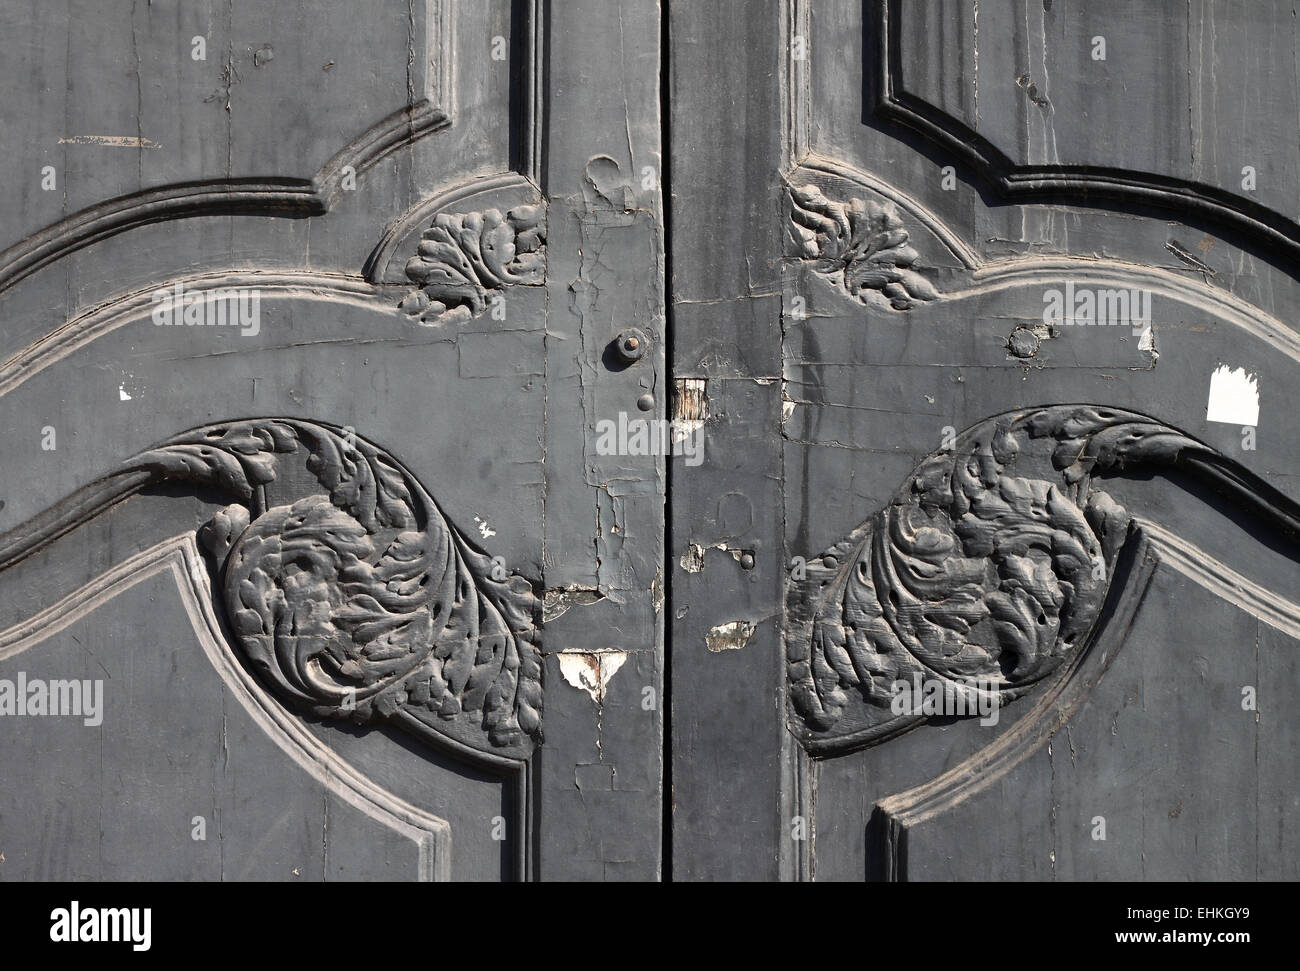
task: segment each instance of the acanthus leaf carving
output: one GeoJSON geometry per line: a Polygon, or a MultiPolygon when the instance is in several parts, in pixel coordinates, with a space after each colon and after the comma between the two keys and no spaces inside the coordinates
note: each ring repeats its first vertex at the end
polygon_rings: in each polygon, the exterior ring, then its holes
{"type": "Polygon", "coordinates": [[[421,238],[416,255],[406,263],[406,277],[418,287],[401,301],[400,308],[428,323],[452,322],[478,315],[488,306],[490,293],[515,285],[542,285],[545,281],[545,208],[541,205],[521,205],[502,213],[497,209],[455,214],[439,213],[421,238]]]}
{"type": "Polygon", "coordinates": [[[539,639],[540,603],[529,580],[498,568],[445,518],[438,506],[411,473],[372,443],[325,425],[291,419],[265,419],[216,425],[188,432],[124,464],[122,472],[148,470],[156,479],[200,484],[228,491],[246,503],[225,507],[200,530],[199,539],[217,565],[230,627],[244,655],[280,697],[319,716],[363,723],[406,712],[434,730],[485,750],[522,752],[541,740],[542,670],[539,639]],[[261,496],[277,478],[281,459],[306,447],[306,466],[324,491],[268,507],[261,496]]]}
{"type": "Polygon", "coordinates": [[[895,207],[890,202],[852,198],[847,204],[831,200],[815,185],[790,187],[790,233],[800,257],[816,262],[816,270],[865,304],[882,309],[909,310],[918,303],[937,299],[941,295],[931,282],[917,270],[918,254],[909,244],[909,233],[895,207]]]}
{"type": "Polygon", "coordinates": [[[966,714],[973,714],[983,694],[999,705],[1017,698],[1060,669],[1086,642],[1098,621],[1117,557],[1132,522],[1129,512],[1092,484],[1093,474],[1180,467],[1271,511],[1293,536],[1300,507],[1205,444],[1151,418],[1131,412],[1088,405],[1063,405],[997,415],[960,434],[952,447],[929,455],[886,507],[808,565],[804,579],[792,580],[788,591],[787,670],[792,711],[805,725],[804,744],[815,751],[841,752],[886,738],[921,721],[914,710],[900,714],[893,706],[895,684],[915,679],[936,684],[947,696],[964,695],[966,714]]]}
{"type": "Polygon", "coordinates": [[[211,430],[202,437],[171,443],[141,454],[124,464],[123,471],[141,470],[150,472],[161,479],[185,481],[233,492],[242,499],[252,499],[257,488],[274,480],[276,473],[276,455],[295,452],[298,444],[293,427],[278,422],[236,422],[211,430]]]}

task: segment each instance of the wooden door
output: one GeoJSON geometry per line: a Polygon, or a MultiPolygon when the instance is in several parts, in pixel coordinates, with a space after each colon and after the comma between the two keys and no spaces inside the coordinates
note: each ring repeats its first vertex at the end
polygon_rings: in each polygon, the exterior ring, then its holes
{"type": "Polygon", "coordinates": [[[0,877],[8,879],[1151,879],[1297,877],[1296,722],[1286,703],[1297,676],[1300,432],[1289,418],[1300,357],[1296,138],[1295,22],[1282,5],[860,0],[431,0],[367,5],[60,3],[4,3],[3,126],[13,189],[0,202],[0,877]]]}
{"type": "Polygon", "coordinates": [[[1296,879],[1297,721],[1289,701],[1298,677],[1300,428],[1292,418],[1300,372],[1296,115],[1295,18],[1286,4],[838,0],[670,4],[672,370],[707,432],[704,464],[671,468],[673,872],[681,879],[1296,879]]]}
{"type": "Polygon", "coordinates": [[[596,448],[597,422],[663,417],[666,405],[659,165],[659,10],[646,0],[345,2],[136,4],[6,2],[3,128],[13,186],[0,202],[0,360],[0,879],[657,879],[661,868],[663,455],[596,448]]]}

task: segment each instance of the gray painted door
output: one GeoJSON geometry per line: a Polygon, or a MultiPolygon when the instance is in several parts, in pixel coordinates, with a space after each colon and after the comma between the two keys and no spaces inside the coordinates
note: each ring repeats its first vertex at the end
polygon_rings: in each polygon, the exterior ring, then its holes
{"type": "Polygon", "coordinates": [[[1282,4],[844,0],[427,0],[353,5],[1,3],[4,137],[13,189],[0,202],[0,879],[624,879],[1297,878],[1297,722],[1286,701],[1300,674],[1300,431],[1289,418],[1300,364],[1296,115],[1295,20],[1282,4]]]}
{"type": "Polygon", "coordinates": [[[659,164],[659,7],[648,0],[429,0],[378,2],[137,4],[9,1],[0,6],[5,104],[0,121],[13,189],[0,200],[0,732],[0,879],[656,879],[661,871],[663,456],[601,447],[591,430],[622,415],[654,420],[666,410],[659,164]]]}
{"type": "Polygon", "coordinates": [[[1290,4],[847,0],[721,0],[671,5],[671,364],[691,419],[705,422],[704,463],[671,465],[673,862],[677,877],[821,880],[1298,878],[1298,720],[1290,700],[1300,679],[1300,425],[1293,420],[1300,377],[1300,320],[1296,24],[1290,4]]]}

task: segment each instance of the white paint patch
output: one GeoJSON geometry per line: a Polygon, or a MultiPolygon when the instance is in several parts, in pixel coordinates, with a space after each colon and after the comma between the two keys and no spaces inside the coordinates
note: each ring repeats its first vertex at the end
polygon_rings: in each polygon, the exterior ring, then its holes
{"type": "Polygon", "coordinates": [[[1231,424],[1241,426],[1257,426],[1259,417],[1259,390],[1256,375],[1246,373],[1245,368],[1231,368],[1227,365],[1219,365],[1211,375],[1206,421],[1231,424]]]}
{"type": "Polygon", "coordinates": [[[1149,351],[1154,361],[1159,358],[1159,352],[1155,345],[1154,330],[1149,324],[1141,332],[1137,346],[1139,351],[1149,351]]]}
{"type": "Polygon", "coordinates": [[[78,135],[58,138],[58,144],[90,145],[112,147],[156,149],[161,148],[159,144],[138,136],[78,135]]]}
{"type": "Polygon", "coordinates": [[[496,532],[490,528],[486,520],[475,516],[474,521],[478,526],[481,536],[485,539],[496,535],[496,532]]]}
{"type": "Polygon", "coordinates": [[[729,650],[739,650],[744,648],[756,629],[754,623],[740,620],[712,627],[706,635],[706,647],[710,652],[717,653],[729,650]]]}
{"type": "Polygon", "coordinates": [[[595,652],[573,651],[563,651],[558,654],[561,675],[570,686],[587,692],[594,702],[602,703],[609,681],[627,660],[627,653],[621,650],[609,649],[595,652]]]}
{"type": "Polygon", "coordinates": [[[119,395],[121,401],[131,401],[133,396],[126,391],[124,382],[119,385],[119,395]]]}

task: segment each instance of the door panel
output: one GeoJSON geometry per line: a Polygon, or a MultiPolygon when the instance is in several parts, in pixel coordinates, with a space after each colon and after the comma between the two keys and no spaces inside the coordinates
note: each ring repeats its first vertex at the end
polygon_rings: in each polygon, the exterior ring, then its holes
{"type": "Polygon", "coordinates": [[[323,3],[298,25],[245,8],[81,10],[77,3],[10,13],[32,49],[10,79],[39,105],[52,98],[46,77],[68,77],[67,103],[5,119],[35,173],[49,161],[58,189],[9,196],[11,245],[0,260],[0,298],[6,312],[0,508],[0,686],[86,684],[103,699],[93,718],[15,717],[2,754],[7,787],[0,824],[7,879],[255,878],[260,879],[656,879],[660,869],[662,456],[598,453],[588,432],[600,419],[663,414],[662,251],[658,197],[658,7],[643,3],[430,2],[369,10],[323,3]],[[610,357],[616,335],[635,328],[647,344],[631,364],[610,357]],[[68,62],[31,64],[50,36],[68,33],[68,62]],[[126,57],[125,87],[92,83],[117,73],[126,57]],[[79,17],[112,24],[100,34],[77,27],[79,17]]]}
{"type": "Polygon", "coordinates": [[[1211,63],[1240,63],[1285,42],[1269,7],[1230,17],[1228,4],[1197,4],[1173,18],[1119,4],[915,4],[822,0],[745,7],[686,3],[672,8],[674,99],[730,63],[723,96],[687,97],[673,117],[674,212],[691,212],[691,227],[673,220],[674,376],[704,382],[708,454],[701,469],[673,468],[673,601],[685,620],[673,637],[674,697],[674,858],[687,876],[822,879],[1228,879],[1295,876],[1291,784],[1265,774],[1262,753],[1286,751],[1292,733],[1283,702],[1297,607],[1296,427],[1281,417],[1300,357],[1290,309],[1298,294],[1286,262],[1295,180],[1273,169],[1267,193],[1243,181],[1254,156],[1295,150],[1282,131],[1288,89],[1237,118],[1249,138],[1212,124],[1224,95],[1205,79],[1211,63]],[[734,479],[729,505],[762,509],[737,531],[715,500],[734,479]],[[750,632],[736,650],[714,653],[708,633],[722,627],[750,632]],[[717,550],[756,550],[749,571],[717,550]]]}

